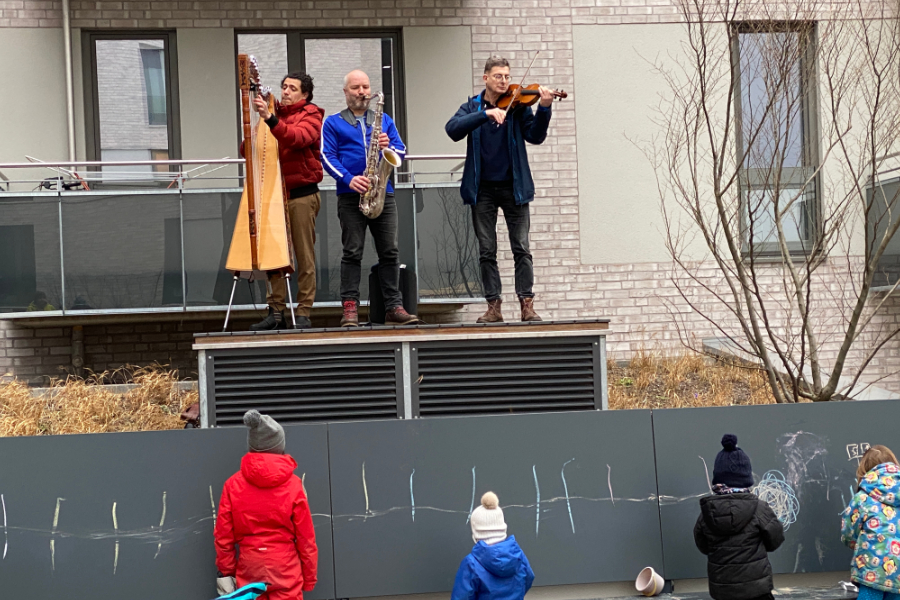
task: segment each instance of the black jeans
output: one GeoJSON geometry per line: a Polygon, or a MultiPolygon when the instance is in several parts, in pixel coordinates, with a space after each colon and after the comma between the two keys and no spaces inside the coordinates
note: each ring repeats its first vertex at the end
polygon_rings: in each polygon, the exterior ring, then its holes
{"type": "Polygon", "coordinates": [[[497,262],[497,243],[496,228],[498,209],[502,209],[506,222],[515,265],[515,289],[519,298],[533,298],[533,260],[529,249],[530,211],[528,204],[516,205],[512,187],[486,187],[482,181],[477,197],[477,202],[472,207],[472,220],[479,247],[479,259],[484,295],[487,300],[494,300],[501,297],[501,282],[497,262]]]}
{"type": "Polygon", "coordinates": [[[364,251],[366,228],[371,230],[379,262],[379,276],[386,309],[391,309],[402,305],[402,297],[399,290],[399,255],[397,238],[398,226],[397,206],[393,195],[387,195],[381,215],[374,219],[367,218],[359,209],[359,194],[342,194],[338,196],[338,215],[341,226],[343,251],[341,262],[341,300],[350,299],[360,301],[359,288],[361,273],[361,262],[364,251]]]}

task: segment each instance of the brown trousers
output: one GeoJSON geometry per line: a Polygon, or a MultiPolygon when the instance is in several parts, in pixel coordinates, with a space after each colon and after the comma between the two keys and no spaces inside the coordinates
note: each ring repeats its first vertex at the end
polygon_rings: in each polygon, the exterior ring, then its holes
{"type": "MultiPolygon", "coordinates": [[[[320,193],[316,193],[298,198],[289,199],[288,204],[292,242],[296,267],[295,275],[298,286],[296,315],[309,317],[316,293],[315,242],[316,238],[315,225],[320,206],[320,193]]],[[[279,271],[268,272],[268,285],[267,304],[275,311],[285,310],[287,294],[286,283],[279,271]]]]}

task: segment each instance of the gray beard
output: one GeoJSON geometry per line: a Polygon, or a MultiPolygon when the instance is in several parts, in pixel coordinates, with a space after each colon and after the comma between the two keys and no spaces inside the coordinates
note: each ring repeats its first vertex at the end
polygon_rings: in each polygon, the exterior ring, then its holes
{"type": "Polygon", "coordinates": [[[353,111],[363,111],[368,110],[371,100],[372,99],[362,100],[355,98],[347,106],[353,111]]]}

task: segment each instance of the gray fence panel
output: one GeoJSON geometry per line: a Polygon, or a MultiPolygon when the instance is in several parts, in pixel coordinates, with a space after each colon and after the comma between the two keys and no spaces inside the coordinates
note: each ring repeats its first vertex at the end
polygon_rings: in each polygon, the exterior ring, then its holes
{"type": "MultiPolygon", "coordinates": [[[[3,553],[0,572],[4,597],[121,599],[150,600],[170,599],[201,600],[215,597],[215,555],[213,543],[214,505],[217,510],[223,484],[238,468],[247,443],[245,428],[0,439],[0,492],[4,509],[3,553]]],[[[287,451],[296,457],[309,494],[319,546],[319,585],[305,600],[334,598],[326,425],[303,425],[286,428],[287,451]]]]}
{"type": "Polygon", "coordinates": [[[473,546],[468,518],[471,507],[488,489],[498,493],[509,528],[529,558],[536,575],[535,585],[629,580],[644,566],[662,567],[650,411],[592,412],[426,419],[329,424],[331,457],[337,597],[351,597],[450,591],[458,565],[473,546]]]}
{"type": "Polygon", "coordinates": [[[653,412],[666,578],[706,577],[706,559],[694,546],[692,530],[699,514],[699,497],[709,494],[706,470],[711,478],[722,435],[731,432],[738,436],[738,444],[750,457],[755,481],[765,480],[766,490],[777,499],[776,507],[787,506],[796,499],[796,521],[788,524],[785,544],[769,556],[775,573],[843,571],[849,569],[851,553],[840,541],[840,514],[855,492],[857,459],[866,444],[897,446],[900,440],[896,425],[900,420],[900,402],[880,401],[696,409],[658,410],[653,412]]]}

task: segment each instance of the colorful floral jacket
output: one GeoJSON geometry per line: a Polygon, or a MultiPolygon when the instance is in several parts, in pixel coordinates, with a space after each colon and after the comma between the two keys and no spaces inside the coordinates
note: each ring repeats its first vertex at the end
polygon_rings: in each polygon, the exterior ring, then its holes
{"type": "Polygon", "coordinates": [[[855,551],[851,567],[851,577],[853,581],[884,592],[897,593],[900,589],[900,536],[897,532],[900,525],[900,467],[892,463],[884,463],[870,470],[860,483],[858,491],[842,514],[842,542],[855,551]]]}

